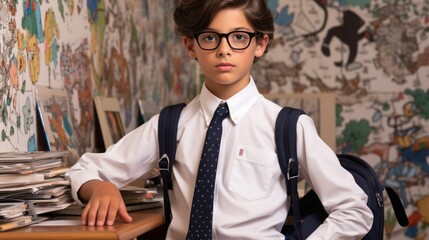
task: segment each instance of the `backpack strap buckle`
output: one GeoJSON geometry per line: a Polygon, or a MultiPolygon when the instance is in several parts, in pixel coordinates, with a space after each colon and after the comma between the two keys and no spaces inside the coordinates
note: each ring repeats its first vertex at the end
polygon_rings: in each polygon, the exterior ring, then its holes
{"type": "Polygon", "coordinates": [[[169,172],[170,168],[169,169],[170,165],[170,161],[168,155],[165,153],[164,153],[159,160],[159,170],[161,171],[165,171],[169,172]]]}
{"type": "Polygon", "coordinates": [[[288,169],[287,174],[287,178],[288,180],[296,178],[300,177],[299,176],[299,169],[300,167],[295,159],[291,158],[289,158],[288,169]]]}

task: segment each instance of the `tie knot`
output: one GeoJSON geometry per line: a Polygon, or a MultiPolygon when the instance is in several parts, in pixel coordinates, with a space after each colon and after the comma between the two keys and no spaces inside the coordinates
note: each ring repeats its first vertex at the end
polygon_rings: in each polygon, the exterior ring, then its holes
{"type": "Polygon", "coordinates": [[[220,118],[223,119],[229,116],[229,111],[227,103],[221,103],[217,108],[214,114],[215,116],[220,118]]]}

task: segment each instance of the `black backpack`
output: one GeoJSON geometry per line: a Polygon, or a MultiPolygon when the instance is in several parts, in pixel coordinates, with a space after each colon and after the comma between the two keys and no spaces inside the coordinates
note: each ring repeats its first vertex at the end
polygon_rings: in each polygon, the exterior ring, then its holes
{"type": "MultiPolygon", "coordinates": [[[[291,209],[289,212],[289,219],[293,219],[292,224],[286,224],[281,231],[288,236],[288,239],[306,239],[328,216],[315,192],[311,190],[300,199],[297,192],[298,176],[298,166],[296,146],[296,124],[298,119],[301,114],[305,114],[302,110],[286,107],[284,107],[280,112],[277,118],[275,128],[275,139],[280,167],[285,177],[288,193],[291,197],[291,209]]],[[[398,221],[401,226],[408,226],[408,219],[400,199],[394,190],[389,187],[383,187],[372,167],[365,161],[355,156],[344,154],[339,154],[338,157],[341,165],[351,173],[357,183],[364,191],[368,196],[368,206],[373,213],[374,217],[372,228],[363,239],[372,240],[377,239],[383,239],[384,225],[384,208],[383,189],[385,189],[391,202],[395,214],[398,221]]],[[[177,130],[177,126],[181,111],[186,104],[182,103],[164,107],[159,115],[158,130],[159,152],[159,163],[160,173],[163,181],[165,224],[167,230],[171,220],[171,212],[168,194],[168,190],[172,190],[171,173],[175,158],[177,130]]]]}
{"type": "MultiPolygon", "coordinates": [[[[315,192],[311,190],[305,194],[302,198],[298,198],[297,186],[299,170],[297,158],[296,139],[296,126],[298,118],[301,114],[305,114],[302,110],[286,107],[279,112],[276,122],[275,129],[275,138],[277,149],[277,153],[281,169],[286,179],[288,193],[291,197],[291,205],[292,211],[288,212],[293,216],[293,224],[284,226],[283,232],[289,234],[287,239],[306,239],[328,216],[315,192]]],[[[370,208],[374,216],[372,227],[363,239],[368,240],[375,240],[383,239],[384,227],[384,207],[383,190],[385,189],[389,198],[399,224],[404,227],[408,225],[408,219],[400,199],[396,192],[391,188],[382,186],[377,175],[371,166],[364,160],[356,156],[345,154],[338,154],[337,156],[342,167],[349,171],[353,176],[356,182],[368,196],[367,206],[370,208]]]]}

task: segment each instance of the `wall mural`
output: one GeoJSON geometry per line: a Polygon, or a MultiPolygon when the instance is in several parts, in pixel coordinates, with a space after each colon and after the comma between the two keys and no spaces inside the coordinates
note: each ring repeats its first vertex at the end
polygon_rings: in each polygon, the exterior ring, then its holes
{"type": "MultiPolygon", "coordinates": [[[[375,167],[384,183],[395,188],[401,196],[410,218],[410,227],[400,229],[392,218],[391,208],[386,207],[386,239],[424,239],[428,237],[429,213],[428,159],[429,155],[429,2],[422,0],[269,0],[270,7],[276,15],[276,34],[269,53],[256,64],[252,74],[262,92],[275,94],[315,92],[334,92],[336,96],[336,122],[337,152],[360,155],[375,167]]],[[[142,100],[146,117],[156,114],[162,106],[172,102],[186,101],[194,97],[199,88],[194,67],[187,58],[182,46],[174,32],[171,17],[175,1],[161,0],[136,1],[86,0],[65,1],[22,0],[18,1],[0,0],[0,55],[2,62],[0,66],[0,151],[37,151],[36,100],[36,85],[65,89],[70,110],[68,125],[57,124],[57,130],[67,132],[77,155],[93,150],[94,115],[93,96],[119,97],[122,117],[127,131],[135,128],[137,99],[142,100]]]]}
{"type": "Polygon", "coordinates": [[[62,89],[66,92],[69,109],[67,124],[59,122],[55,127],[55,131],[67,133],[68,144],[66,148],[75,152],[76,158],[83,153],[94,149],[94,116],[93,97],[98,96],[117,97],[120,101],[122,118],[127,131],[135,129],[137,120],[137,99],[141,100],[147,118],[159,111],[161,107],[173,101],[187,101],[195,96],[195,65],[190,64],[178,38],[175,34],[171,16],[174,6],[174,1],[137,1],[131,0],[117,1],[101,0],[53,1],[31,0],[14,1],[0,0],[0,31],[2,36],[0,40],[2,64],[0,78],[0,109],[1,117],[0,130],[1,134],[0,143],[1,151],[31,151],[38,150],[36,118],[36,86],[41,85],[53,89],[62,89]]]}
{"type": "Polygon", "coordinates": [[[429,188],[428,184],[429,168],[429,80],[429,1],[391,0],[377,1],[363,0],[359,1],[349,0],[299,0],[295,1],[277,0],[269,0],[270,7],[276,14],[276,31],[273,44],[267,56],[259,61],[253,71],[253,75],[263,93],[335,92],[336,99],[337,152],[355,154],[362,157],[372,164],[385,184],[395,188],[401,196],[409,216],[410,224],[409,228],[401,228],[392,217],[392,211],[387,204],[386,210],[385,231],[386,239],[427,239],[429,222],[429,188]]]}

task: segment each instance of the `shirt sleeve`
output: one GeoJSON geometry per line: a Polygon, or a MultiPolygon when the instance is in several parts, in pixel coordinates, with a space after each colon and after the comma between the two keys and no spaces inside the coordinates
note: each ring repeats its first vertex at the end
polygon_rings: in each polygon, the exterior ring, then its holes
{"type": "Polygon", "coordinates": [[[97,179],[111,182],[117,186],[121,187],[151,171],[158,164],[158,141],[157,132],[158,114],[147,122],[129,133],[116,143],[112,145],[103,153],[84,153],[81,157],[70,169],[66,174],[71,183],[72,197],[77,203],[83,205],[78,196],[77,193],[81,186],[87,181],[97,179]]]}
{"type": "Polygon", "coordinates": [[[372,211],[367,207],[367,195],[363,191],[356,183],[352,175],[340,165],[339,161],[336,155],[327,144],[325,144],[318,134],[311,118],[305,115],[301,115],[298,121],[297,128],[297,140],[298,156],[301,169],[301,173],[320,199],[322,204],[329,215],[323,224],[318,227],[308,239],[312,240],[321,239],[361,239],[368,232],[372,225],[373,217],[372,211]]]}

